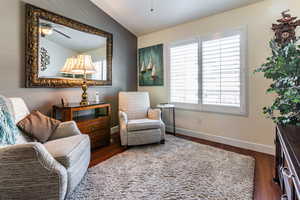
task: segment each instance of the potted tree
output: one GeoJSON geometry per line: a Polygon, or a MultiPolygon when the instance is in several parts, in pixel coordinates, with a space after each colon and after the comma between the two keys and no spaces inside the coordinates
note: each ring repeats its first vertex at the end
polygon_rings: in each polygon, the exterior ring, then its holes
{"type": "Polygon", "coordinates": [[[272,85],[267,89],[267,93],[277,94],[272,105],[264,107],[263,112],[267,117],[273,120],[276,124],[283,125],[288,125],[288,124],[300,126],[300,45],[298,45],[299,38],[296,37],[295,28],[300,25],[300,20],[296,20],[296,17],[291,17],[286,11],[282,13],[283,18],[278,20],[279,24],[273,24],[272,28],[275,32],[275,39],[270,41],[270,47],[272,51],[272,56],[268,57],[266,62],[259,68],[254,71],[257,72],[263,72],[265,78],[272,80],[272,85]]]}

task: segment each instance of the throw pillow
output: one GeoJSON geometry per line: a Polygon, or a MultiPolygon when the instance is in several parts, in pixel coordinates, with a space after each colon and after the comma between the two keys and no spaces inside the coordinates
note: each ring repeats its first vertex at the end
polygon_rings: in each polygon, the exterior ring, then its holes
{"type": "Polygon", "coordinates": [[[39,142],[44,143],[48,140],[60,123],[60,121],[56,120],[44,115],[38,111],[33,111],[32,113],[20,121],[17,125],[24,133],[29,135],[29,136],[34,138],[38,140],[39,142]]]}
{"type": "Polygon", "coordinates": [[[9,100],[5,98],[6,97],[0,95],[0,146],[12,145],[15,144],[16,140],[16,138],[19,133],[18,129],[14,121],[14,119],[9,106],[9,100]]]}

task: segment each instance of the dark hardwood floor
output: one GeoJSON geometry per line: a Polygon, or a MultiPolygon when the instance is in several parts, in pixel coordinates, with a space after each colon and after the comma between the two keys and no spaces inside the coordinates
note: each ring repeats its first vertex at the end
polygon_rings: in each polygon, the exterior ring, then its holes
{"type": "MultiPolygon", "coordinates": [[[[249,150],[247,150],[218,143],[208,141],[200,139],[190,137],[177,134],[177,136],[185,139],[219,148],[230,151],[254,157],[256,161],[255,166],[255,178],[254,182],[255,186],[254,196],[254,200],[279,200],[281,195],[280,191],[279,186],[272,181],[274,170],[274,156],[269,155],[249,150]]],[[[91,167],[113,156],[126,150],[126,149],[120,146],[119,134],[114,134],[112,138],[113,141],[111,145],[92,152],[92,156],[90,166],[91,167]]]]}

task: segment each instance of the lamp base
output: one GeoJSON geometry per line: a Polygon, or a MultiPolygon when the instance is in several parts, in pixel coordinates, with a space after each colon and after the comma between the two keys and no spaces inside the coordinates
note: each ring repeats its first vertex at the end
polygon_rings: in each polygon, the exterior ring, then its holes
{"type": "Polygon", "coordinates": [[[89,102],[86,100],[82,100],[80,103],[80,105],[84,106],[85,105],[89,105],[89,102]]]}
{"type": "Polygon", "coordinates": [[[82,95],[82,99],[80,103],[80,105],[88,105],[89,104],[87,91],[88,87],[86,83],[86,79],[85,81],[84,79],[82,87],[83,92],[82,95]]]}

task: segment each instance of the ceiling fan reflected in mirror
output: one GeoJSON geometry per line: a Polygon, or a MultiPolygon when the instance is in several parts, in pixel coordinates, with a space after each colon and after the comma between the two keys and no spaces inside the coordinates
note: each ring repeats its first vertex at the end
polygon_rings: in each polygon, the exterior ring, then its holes
{"type": "Polygon", "coordinates": [[[42,37],[46,37],[45,36],[53,34],[53,32],[55,32],[69,39],[71,39],[71,37],[59,30],[52,25],[47,23],[40,23],[40,33],[42,37]]]}

